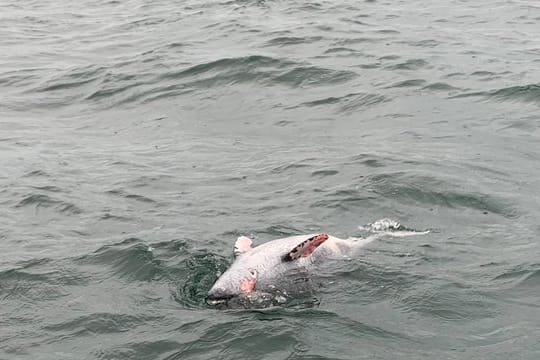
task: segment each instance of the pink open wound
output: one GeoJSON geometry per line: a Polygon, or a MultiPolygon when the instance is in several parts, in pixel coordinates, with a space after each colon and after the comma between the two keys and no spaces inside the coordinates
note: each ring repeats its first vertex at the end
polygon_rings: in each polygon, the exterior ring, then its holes
{"type": "Polygon", "coordinates": [[[251,293],[254,289],[255,291],[256,280],[256,276],[257,274],[255,270],[250,270],[250,272],[251,276],[242,280],[241,286],[240,290],[242,295],[245,295],[251,293]]]}
{"type": "Polygon", "coordinates": [[[312,254],[317,248],[319,246],[330,237],[326,234],[319,234],[308,239],[304,241],[298,245],[296,247],[283,257],[283,261],[292,261],[297,259],[301,257],[306,257],[312,254]]]}

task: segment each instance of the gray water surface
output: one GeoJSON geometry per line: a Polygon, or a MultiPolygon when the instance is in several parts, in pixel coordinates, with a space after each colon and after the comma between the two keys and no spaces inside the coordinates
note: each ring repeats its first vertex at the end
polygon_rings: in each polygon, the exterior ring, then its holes
{"type": "Polygon", "coordinates": [[[416,1],[144,1],[28,1],[0,0],[0,359],[540,359],[540,252],[539,237],[540,139],[540,4],[534,0],[416,1]],[[232,244],[238,235],[252,235],[257,243],[295,234],[324,232],[343,237],[363,235],[358,226],[386,217],[415,229],[431,229],[428,235],[403,238],[384,237],[368,245],[358,255],[330,268],[312,303],[292,303],[265,309],[217,310],[206,305],[203,298],[215,279],[231,262],[232,244]]]}

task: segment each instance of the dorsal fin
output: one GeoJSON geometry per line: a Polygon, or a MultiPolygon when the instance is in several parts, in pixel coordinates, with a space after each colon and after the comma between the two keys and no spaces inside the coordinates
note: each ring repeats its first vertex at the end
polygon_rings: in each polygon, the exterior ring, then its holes
{"type": "Polygon", "coordinates": [[[239,255],[252,250],[252,246],[251,248],[252,243],[253,243],[251,239],[245,236],[241,236],[239,237],[238,237],[234,245],[234,250],[233,248],[234,255],[235,257],[239,255]]]}
{"type": "Polygon", "coordinates": [[[312,254],[314,250],[330,237],[326,234],[320,234],[312,237],[302,242],[294,248],[288,253],[283,257],[283,261],[289,262],[297,259],[301,257],[306,257],[312,254]]]}

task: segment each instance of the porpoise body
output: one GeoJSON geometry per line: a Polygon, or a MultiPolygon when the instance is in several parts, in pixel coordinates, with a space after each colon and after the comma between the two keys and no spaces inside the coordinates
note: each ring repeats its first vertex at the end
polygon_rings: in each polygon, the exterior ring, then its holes
{"type": "Polygon", "coordinates": [[[316,265],[330,259],[344,256],[353,249],[371,241],[373,239],[342,239],[326,234],[309,234],[283,238],[267,242],[252,248],[252,240],[244,236],[239,237],[234,246],[235,259],[231,266],[218,278],[208,293],[207,302],[212,305],[225,304],[234,299],[249,299],[255,297],[271,296],[277,294],[286,295],[302,288],[305,284],[307,278],[316,265]]]}

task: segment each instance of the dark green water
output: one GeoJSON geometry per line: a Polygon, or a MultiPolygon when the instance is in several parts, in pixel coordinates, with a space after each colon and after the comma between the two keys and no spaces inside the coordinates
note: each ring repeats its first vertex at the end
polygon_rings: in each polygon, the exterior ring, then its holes
{"type": "Polygon", "coordinates": [[[179,1],[1,1],[0,11],[0,359],[540,359],[540,264],[539,225],[540,151],[540,5],[536,0],[494,1],[179,1]],[[433,230],[429,235],[404,238],[383,238],[366,246],[360,254],[323,274],[324,283],[311,304],[296,303],[259,310],[215,310],[205,305],[204,296],[218,274],[228,266],[234,240],[239,234],[253,235],[259,243],[278,237],[322,231],[341,237],[361,235],[358,226],[383,218],[395,219],[412,228],[433,230]]]}

